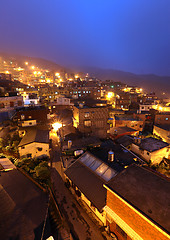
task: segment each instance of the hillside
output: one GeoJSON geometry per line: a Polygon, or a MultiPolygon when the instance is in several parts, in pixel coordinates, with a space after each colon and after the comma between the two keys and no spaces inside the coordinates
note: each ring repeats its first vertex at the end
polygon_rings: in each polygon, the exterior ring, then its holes
{"type": "Polygon", "coordinates": [[[77,71],[81,71],[88,72],[91,76],[95,76],[100,79],[103,80],[110,79],[114,81],[118,81],[131,85],[138,86],[142,88],[148,92],[156,92],[161,98],[163,91],[167,94],[163,97],[170,97],[170,76],[159,76],[152,74],[140,75],[122,71],[109,69],[104,69],[88,67],[83,67],[75,68],[77,67],[73,68],[77,71]]]}
{"type": "Polygon", "coordinates": [[[114,81],[119,81],[127,84],[130,85],[138,86],[142,88],[147,92],[156,92],[157,95],[161,97],[169,97],[170,99],[170,76],[159,76],[152,74],[140,75],[118,70],[108,69],[104,69],[92,67],[71,67],[69,68],[65,66],[62,66],[52,61],[46,60],[45,59],[32,57],[16,55],[11,55],[4,53],[0,53],[0,56],[7,60],[15,60],[22,66],[25,61],[31,62],[32,65],[35,65],[42,68],[54,71],[78,72],[88,72],[90,76],[95,77],[99,79],[104,80],[110,79],[114,81]],[[167,95],[162,95],[163,92],[167,93],[165,94],[167,95]]]}

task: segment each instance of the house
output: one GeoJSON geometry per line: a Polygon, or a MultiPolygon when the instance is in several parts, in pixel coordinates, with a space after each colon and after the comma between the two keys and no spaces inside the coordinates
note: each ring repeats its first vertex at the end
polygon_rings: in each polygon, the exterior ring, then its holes
{"type": "Polygon", "coordinates": [[[142,131],[143,127],[143,120],[138,119],[133,117],[133,115],[121,114],[117,115],[116,114],[113,118],[113,127],[122,127],[124,126],[135,129],[135,130],[142,131]]]}
{"type": "Polygon", "coordinates": [[[169,144],[155,138],[150,137],[148,138],[143,139],[139,138],[134,138],[134,141],[131,146],[131,150],[135,153],[142,157],[142,158],[148,162],[150,162],[150,160],[152,164],[158,164],[162,161],[163,157],[164,157],[168,158],[169,152],[169,144]]]}
{"type": "Polygon", "coordinates": [[[143,112],[149,112],[151,108],[152,109],[153,108],[153,104],[147,103],[149,104],[144,103],[146,104],[140,104],[139,107],[138,113],[141,114],[143,112]]]}
{"type": "Polygon", "coordinates": [[[36,127],[30,127],[26,128],[20,129],[20,136],[24,136],[18,146],[19,153],[21,157],[25,156],[35,158],[33,157],[49,156],[49,131],[36,128],[36,127]]]}
{"type": "Polygon", "coordinates": [[[13,116],[13,121],[17,121],[18,123],[18,124],[22,125],[23,121],[37,120],[36,121],[36,123],[39,124],[46,123],[48,120],[48,116],[49,110],[46,108],[42,106],[32,106],[28,107],[24,107],[16,109],[16,113],[14,117],[13,116]]]}
{"type": "Polygon", "coordinates": [[[111,232],[114,232],[117,236],[119,240],[127,239],[140,240],[146,239],[147,240],[168,240],[169,236],[168,232],[170,232],[170,223],[169,219],[170,211],[169,205],[170,199],[169,188],[170,190],[170,182],[166,179],[148,169],[139,166],[134,164],[129,167],[114,178],[113,178],[106,184],[104,186],[107,190],[107,198],[106,205],[104,208],[106,215],[106,224],[111,232]]]}
{"type": "Polygon", "coordinates": [[[0,97],[0,112],[3,111],[9,111],[13,110],[18,107],[23,106],[23,97],[21,96],[9,96],[5,97],[0,97]]]}
{"type": "Polygon", "coordinates": [[[164,141],[170,144],[170,124],[156,124],[158,125],[154,125],[153,134],[155,134],[161,137],[163,140],[164,141]]]}
{"type": "Polygon", "coordinates": [[[103,186],[103,184],[107,183],[110,179],[118,174],[118,172],[111,168],[105,163],[100,160],[90,153],[86,152],[78,159],[65,170],[66,181],[69,181],[72,187],[75,191],[80,191],[80,194],[81,198],[96,215],[101,221],[104,225],[105,223],[105,217],[103,213],[103,209],[106,204],[106,190],[103,186]]]}
{"type": "Polygon", "coordinates": [[[103,184],[107,183],[113,178],[118,176],[118,174],[125,170],[129,166],[134,163],[138,164],[142,163],[135,158],[130,152],[126,151],[119,145],[115,144],[110,140],[103,143],[101,147],[97,147],[87,151],[77,159],[69,159],[72,161],[67,160],[63,165],[66,166],[65,172],[65,176],[66,182],[69,182],[72,187],[74,193],[79,192],[79,196],[86,204],[96,215],[101,221],[106,226],[106,221],[105,214],[103,210],[106,204],[106,192],[104,188],[103,189],[103,184]],[[66,163],[70,162],[70,164],[66,163]]]}
{"type": "Polygon", "coordinates": [[[108,114],[108,108],[106,107],[91,107],[85,106],[82,104],[78,105],[80,106],[74,106],[73,109],[73,126],[77,128],[82,133],[86,135],[96,136],[102,138],[106,138],[108,134],[107,133],[109,126],[107,122],[108,120],[109,115],[108,114]]]}
{"type": "Polygon", "coordinates": [[[133,143],[134,139],[134,137],[130,135],[126,135],[122,136],[116,139],[116,142],[121,145],[128,149],[131,149],[131,144],[133,143]]]}
{"type": "Polygon", "coordinates": [[[48,213],[48,204],[49,198],[47,194],[40,189],[31,181],[17,169],[12,170],[7,172],[1,172],[0,179],[0,237],[2,240],[13,239],[18,239],[43,240],[47,239],[50,235],[50,229],[48,213]]]}
{"type": "Polygon", "coordinates": [[[110,138],[113,139],[113,140],[118,138],[122,136],[129,135],[134,135],[134,136],[139,134],[139,131],[129,127],[114,127],[110,129],[110,138]]]}
{"type": "Polygon", "coordinates": [[[156,125],[159,124],[167,124],[165,125],[170,124],[170,113],[168,112],[162,112],[160,113],[155,115],[155,121],[154,121],[156,125]]]}

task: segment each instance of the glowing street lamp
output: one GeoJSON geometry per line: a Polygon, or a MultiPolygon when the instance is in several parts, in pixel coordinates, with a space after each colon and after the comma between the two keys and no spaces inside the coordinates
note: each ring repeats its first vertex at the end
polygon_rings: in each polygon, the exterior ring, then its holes
{"type": "Polygon", "coordinates": [[[114,96],[114,93],[112,92],[108,92],[107,98],[110,99],[114,96]]]}
{"type": "Polygon", "coordinates": [[[60,77],[60,73],[56,72],[58,73],[55,73],[55,76],[60,77]]]}
{"type": "Polygon", "coordinates": [[[57,123],[52,124],[53,129],[56,131],[57,131],[62,127],[62,123],[56,122],[57,123]]]}

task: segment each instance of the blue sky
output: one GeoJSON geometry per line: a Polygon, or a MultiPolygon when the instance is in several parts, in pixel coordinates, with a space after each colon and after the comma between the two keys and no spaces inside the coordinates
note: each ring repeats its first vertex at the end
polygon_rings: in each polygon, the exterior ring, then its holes
{"type": "Polygon", "coordinates": [[[66,66],[93,66],[103,68],[117,69],[137,73],[153,73],[161,75],[170,75],[170,0],[0,0],[0,7],[1,11],[0,18],[0,51],[11,53],[40,57],[55,61],[57,63],[66,66]]]}

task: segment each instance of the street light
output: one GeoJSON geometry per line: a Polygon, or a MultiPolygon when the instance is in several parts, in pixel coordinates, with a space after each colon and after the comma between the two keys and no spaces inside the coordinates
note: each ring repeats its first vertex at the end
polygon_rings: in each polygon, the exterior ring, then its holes
{"type": "Polygon", "coordinates": [[[62,123],[58,122],[56,122],[52,124],[53,129],[56,131],[57,131],[62,127],[62,123]]]}

